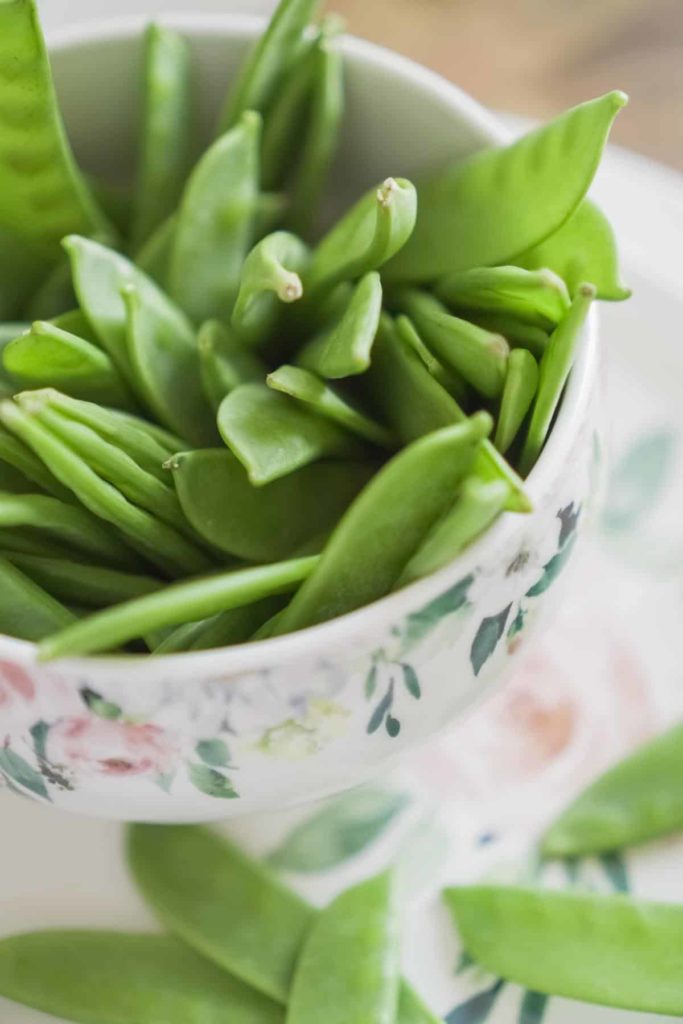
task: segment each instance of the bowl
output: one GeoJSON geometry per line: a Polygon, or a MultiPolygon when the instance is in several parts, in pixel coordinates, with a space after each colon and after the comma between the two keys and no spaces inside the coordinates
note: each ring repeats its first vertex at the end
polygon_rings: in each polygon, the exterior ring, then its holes
{"type": "MultiPolygon", "coordinates": [[[[97,657],[38,664],[32,644],[0,637],[0,773],[10,790],[69,811],[115,819],[181,823],[223,819],[307,801],[353,786],[454,721],[504,679],[561,589],[556,581],[571,556],[595,488],[596,322],[589,320],[551,437],[527,484],[535,510],[527,516],[507,514],[449,567],[361,610],[297,634],[227,649],[164,657],[97,657]]],[[[357,39],[344,38],[349,104],[329,195],[338,209],[388,174],[418,178],[450,161],[507,138],[495,119],[459,89],[408,60],[357,39]]],[[[136,88],[144,20],[137,19],[72,30],[58,38],[52,56],[61,105],[78,155],[89,170],[111,174],[129,164],[135,145],[136,88]]],[[[207,138],[230,74],[263,25],[259,18],[190,16],[165,19],[189,39],[198,76],[196,124],[207,138]]]]}

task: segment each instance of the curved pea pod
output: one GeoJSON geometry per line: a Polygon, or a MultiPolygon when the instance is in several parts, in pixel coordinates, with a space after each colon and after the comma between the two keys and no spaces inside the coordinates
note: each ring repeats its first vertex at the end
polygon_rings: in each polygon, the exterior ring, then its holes
{"type": "Polygon", "coordinates": [[[219,648],[246,642],[252,638],[255,632],[259,628],[278,611],[282,604],[282,598],[267,598],[262,601],[224,612],[205,620],[180,626],[173,630],[152,652],[156,655],[161,655],[219,648]]]}
{"type": "Polygon", "coordinates": [[[100,931],[47,931],[22,934],[0,940],[0,995],[19,1003],[82,1024],[158,1024],[186,1024],[190,1021],[212,1024],[282,1024],[282,1011],[272,1002],[218,969],[174,939],[163,935],[100,931]]]}
{"type": "Polygon", "coordinates": [[[0,124],[2,128],[3,147],[0,162],[0,225],[40,246],[53,255],[57,255],[59,240],[69,232],[109,235],[110,228],[77,168],[59,113],[47,55],[34,0],[14,0],[0,4],[0,124]]]}
{"type": "Polygon", "coordinates": [[[337,379],[364,373],[370,365],[373,345],[377,334],[382,307],[382,288],[380,276],[377,272],[371,271],[362,277],[356,285],[338,322],[329,330],[320,335],[307,344],[297,357],[302,366],[323,377],[337,379]]]}
{"type": "Polygon", "coordinates": [[[238,124],[214,143],[197,164],[186,185],[180,206],[170,256],[168,283],[169,294],[196,324],[211,318],[228,319],[238,290],[242,265],[252,241],[253,222],[259,187],[259,153],[262,118],[252,110],[243,114],[238,124]]]}
{"type": "Polygon", "coordinates": [[[18,639],[35,642],[59,629],[69,626],[75,619],[74,615],[8,560],[4,557],[0,557],[0,632],[18,639]]]}
{"type": "Polygon", "coordinates": [[[406,179],[387,178],[380,186],[367,192],[337,223],[323,238],[314,251],[312,261],[304,280],[304,287],[315,297],[342,281],[356,279],[369,272],[384,266],[406,243],[414,229],[417,215],[417,193],[412,183],[406,179]]]}
{"type": "Polygon", "coordinates": [[[352,457],[362,455],[362,448],[357,439],[335,424],[303,407],[285,396],[272,391],[264,384],[253,383],[242,385],[226,397],[219,408],[217,420],[220,433],[225,443],[237,457],[246,469],[251,483],[258,487],[272,482],[310,463],[327,456],[352,457]]]}
{"type": "Polygon", "coordinates": [[[367,416],[312,373],[300,367],[284,365],[268,375],[267,383],[270,388],[283,393],[309,406],[320,415],[341,426],[365,440],[382,447],[397,448],[396,439],[387,428],[367,416]]]}
{"type": "Polygon", "coordinates": [[[151,305],[142,292],[132,285],[126,285],[122,291],[128,318],[128,355],[137,391],[144,403],[165,426],[197,445],[213,443],[217,438],[213,414],[206,402],[201,381],[199,355],[194,334],[188,322],[170,303],[151,305]]]}
{"type": "Polygon", "coordinates": [[[624,93],[615,91],[571,109],[506,147],[487,149],[436,176],[420,188],[420,209],[417,226],[409,242],[386,269],[387,280],[428,281],[455,270],[515,262],[516,257],[557,231],[582,201],[595,175],[614,117],[628,100],[624,93]]]}
{"type": "Polygon", "coordinates": [[[570,857],[597,854],[635,845],[683,829],[683,724],[679,723],[606,772],[574,801],[549,828],[542,840],[542,852],[549,857],[570,857]]]}
{"type": "Polygon", "coordinates": [[[276,626],[275,635],[293,631],[336,617],[385,596],[394,586],[408,562],[434,525],[451,505],[461,482],[471,469],[478,446],[492,428],[491,416],[483,412],[456,426],[436,431],[410,444],[380,470],[346,512],[331,537],[315,570],[284,611],[276,626]]]}
{"type": "Polygon", "coordinates": [[[432,375],[459,404],[467,402],[470,397],[469,388],[461,376],[439,362],[423,341],[409,317],[401,313],[395,320],[395,329],[401,341],[416,353],[432,375]]]}
{"type": "MultiPolygon", "coordinates": [[[[77,604],[81,607],[104,607],[151,593],[163,586],[160,581],[148,576],[130,573],[63,558],[48,557],[17,552],[10,552],[5,554],[9,561],[55,598],[69,604],[77,604]]],[[[60,627],[54,626],[51,632],[60,627]]]]}
{"type": "Polygon", "coordinates": [[[527,474],[533,466],[541,452],[572,365],[580,334],[596,292],[593,284],[582,284],[579,288],[569,311],[551,336],[540,363],[538,386],[529,427],[520,459],[520,473],[527,474]]]}
{"type": "Polygon", "coordinates": [[[257,355],[253,353],[237,335],[218,321],[213,320],[203,324],[198,336],[198,346],[200,362],[200,373],[204,394],[217,412],[223,398],[241,384],[264,379],[267,373],[267,368],[257,355]]]}
{"type": "Polygon", "coordinates": [[[504,336],[511,348],[522,347],[528,349],[537,359],[541,358],[547,345],[549,335],[548,331],[505,313],[493,313],[482,311],[469,311],[467,318],[487,331],[504,336]]]}
{"type": "Polygon", "coordinates": [[[306,267],[310,259],[308,247],[295,235],[284,231],[278,231],[267,236],[257,243],[247,256],[241,269],[239,289],[231,317],[232,327],[252,345],[259,345],[269,336],[276,324],[283,305],[297,302],[303,296],[303,287],[300,274],[306,267]]]}
{"type": "Polygon", "coordinates": [[[299,548],[313,537],[330,530],[372,474],[374,466],[355,462],[319,462],[301,469],[262,487],[255,488],[249,481],[245,470],[232,453],[226,450],[211,449],[177,455],[168,464],[172,471],[181,505],[188,520],[200,536],[219,549],[239,558],[256,561],[274,561],[298,553],[299,548]]]}
{"type": "Polygon", "coordinates": [[[683,906],[642,902],[619,894],[610,896],[487,885],[447,889],[444,896],[468,953],[486,970],[535,991],[632,1010],[682,1016],[683,1012],[683,906]]]}
{"type": "Polygon", "coordinates": [[[508,361],[508,367],[497,419],[493,444],[504,455],[515,440],[535,397],[539,379],[538,365],[533,355],[523,348],[512,351],[508,361]]]}
{"type": "Polygon", "coordinates": [[[616,240],[609,222],[598,206],[586,197],[570,217],[560,228],[539,244],[516,257],[515,261],[518,265],[532,270],[541,267],[549,267],[564,279],[572,295],[583,281],[591,281],[597,288],[597,299],[616,301],[627,299],[632,292],[621,281],[616,240]]]}
{"type": "Polygon", "coordinates": [[[191,133],[191,95],[189,46],[180,34],[164,26],[152,23],[146,30],[144,45],[143,100],[139,163],[135,193],[133,225],[131,235],[133,248],[137,250],[174,211],[181,194],[188,165],[191,133]]]}
{"type": "Polygon", "coordinates": [[[68,501],[72,498],[70,491],[62,485],[30,448],[10,433],[5,428],[0,426],[0,460],[12,467],[39,489],[51,495],[64,501],[68,501]]]}
{"type": "Polygon", "coordinates": [[[319,555],[265,566],[258,566],[215,575],[169,586],[160,591],[96,613],[76,624],[45,639],[39,650],[39,657],[43,660],[112,650],[133,639],[163,628],[197,621],[270,596],[290,592],[314,570],[319,555]]]}
{"type": "Polygon", "coordinates": [[[434,288],[435,295],[447,305],[457,310],[480,310],[511,315],[547,330],[557,325],[570,306],[570,296],[565,283],[556,273],[546,268],[530,270],[515,266],[497,266],[455,271],[439,279],[434,288]]]}

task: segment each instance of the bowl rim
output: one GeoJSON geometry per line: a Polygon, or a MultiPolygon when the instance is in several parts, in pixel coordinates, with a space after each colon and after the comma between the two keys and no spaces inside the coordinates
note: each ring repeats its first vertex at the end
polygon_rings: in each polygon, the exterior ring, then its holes
{"type": "MultiPolygon", "coordinates": [[[[525,520],[521,514],[503,513],[497,522],[450,564],[398,591],[337,618],[284,636],[203,651],[161,655],[99,655],[63,658],[41,664],[36,658],[37,644],[0,634],[0,659],[10,659],[25,664],[96,676],[99,672],[109,677],[114,670],[131,681],[160,672],[166,677],[186,681],[190,686],[199,676],[224,675],[226,683],[239,675],[270,666],[308,660],[344,646],[360,633],[378,632],[424,605],[475,570],[487,550],[501,548],[525,520]]],[[[549,439],[524,484],[533,506],[550,490],[558,466],[562,464],[584,419],[598,367],[598,316],[592,307],[549,439]]],[[[267,20],[263,15],[228,13],[216,15],[172,13],[152,18],[143,14],[74,24],[47,34],[50,54],[95,44],[135,39],[151,21],[158,21],[189,36],[206,33],[254,39],[267,20]]],[[[511,140],[510,132],[469,94],[437,73],[404,56],[375,43],[346,34],[339,41],[345,56],[357,61],[378,65],[392,74],[407,78],[415,87],[453,109],[481,134],[482,144],[501,144],[511,140]]]]}

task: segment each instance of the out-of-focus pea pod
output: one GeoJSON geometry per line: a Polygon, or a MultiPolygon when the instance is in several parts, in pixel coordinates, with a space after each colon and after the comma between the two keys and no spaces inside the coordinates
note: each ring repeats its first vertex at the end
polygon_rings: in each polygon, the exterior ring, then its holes
{"type": "Polygon", "coordinates": [[[303,287],[300,274],[304,271],[310,260],[309,248],[295,235],[284,231],[278,231],[267,236],[257,243],[246,258],[241,269],[238,292],[231,318],[234,329],[252,345],[258,345],[269,337],[276,324],[283,305],[297,302],[303,296],[303,287]]]}
{"type": "Polygon", "coordinates": [[[297,360],[307,369],[329,379],[337,379],[364,373],[370,364],[372,348],[377,334],[382,307],[382,289],[380,275],[374,270],[362,277],[356,285],[341,318],[333,327],[314,338],[297,356],[297,360]]]}
{"type": "Polygon", "coordinates": [[[205,323],[200,330],[198,337],[198,345],[200,364],[200,373],[204,394],[216,412],[225,397],[241,384],[264,379],[267,373],[267,367],[254,352],[249,349],[235,331],[228,328],[219,321],[213,320],[205,323]]]}
{"type": "Polygon", "coordinates": [[[546,268],[529,271],[515,265],[489,268],[475,268],[451,273],[439,279],[435,287],[435,293],[440,300],[457,311],[468,310],[480,310],[512,315],[546,330],[557,325],[570,306],[570,296],[565,283],[556,273],[546,268]]]}
{"type": "Polygon", "coordinates": [[[494,445],[504,455],[515,440],[536,395],[539,377],[538,365],[533,355],[524,348],[512,350],[509,358],[506,377],[497,418],[494,445]]]}

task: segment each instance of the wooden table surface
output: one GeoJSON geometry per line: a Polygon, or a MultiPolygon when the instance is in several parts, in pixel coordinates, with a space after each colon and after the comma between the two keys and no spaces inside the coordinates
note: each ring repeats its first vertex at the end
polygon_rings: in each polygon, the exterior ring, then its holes
{"type": "Polygon", "coordinates": [[[579,102],[615,88],[623,89],[632,97],[629,107],[619,116],[612,138],[617,142],[683,170],[683,0],[332,0],[328,6],[346,17],[349,31],[398,51],[440,72],[492,108],[545,118],[579,102]]]}

